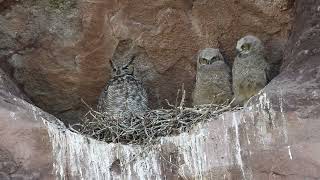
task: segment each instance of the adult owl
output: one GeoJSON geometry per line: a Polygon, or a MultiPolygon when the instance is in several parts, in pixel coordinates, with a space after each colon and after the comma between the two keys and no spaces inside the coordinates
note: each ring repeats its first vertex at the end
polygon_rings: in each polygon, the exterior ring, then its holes
{"type": "Polygon", "coordinates": [[[204,48],[206,49],[200,51],[197,61],[197,70],[195,88],[193,94],[193,105],[210,104],[220,104],[229,102],[232,98],[231,73],[230,67],[226,64],[222,55],[218,49],[208,48],[204,48]]]}
{"type": "Polygon", "coordinates": [[[134,75],[134,68],[132,64],[135,57],[133,55],[128,63],[122,66],[115,67],[112,61],[110,62],[112,69],[112,77],[109,81],[100,95],[97,108],[99,112],[107,113],[115,118],[123,118],[127,119],[134,116],[142,116],[148,109],[148,101],[146,92],[141,81],[137,79],[134,75]]]}

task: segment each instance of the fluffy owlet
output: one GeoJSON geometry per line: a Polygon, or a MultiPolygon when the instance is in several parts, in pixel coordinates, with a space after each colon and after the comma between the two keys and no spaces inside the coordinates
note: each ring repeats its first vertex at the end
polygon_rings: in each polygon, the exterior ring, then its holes
{"type": "Polygon", "coordinates": [[[196,81],[195,88],[193,94],[193,105],[210,104],[221,104],[227,102],[229,102],[232,98],[231,75],[231,71],[228,65],[224,61],[224,59],[219,49],[207,48],[200,52],[197,61],[197,68],[196,81]]]}
{"type": "Polygon", "coordinates": [[[268,81],[267,76],[268,71],[269,73],[269,66],[265,59],[264,54],[264,47],[262,43],[258,38],[254,36],[249,35],[240,39],[237,43],[236,49],[237,51],[237,55],[234,62],[232,71],[233,79],[233,88],[234,96],[233,105],[243,105],[251,97],[258,93],[261,89],[265,87],[268,81]]]}
{"type": "Polygon", "coordinates": [[[104,89],[99,98],[98,104],[97,108],[99,112],[105,112],[116,118],[129,118],[132,116],[142,116],[148,109],[148,101],[146,92],[143,87],[142,82],[135,77],[133,73],[133,68],[132,63],[135,57],[132,57],[128,64],[121,67],[115,67],[112,61],[110,62],[112,69],[112,77],[109,81],[107,85],[104,89]]]}

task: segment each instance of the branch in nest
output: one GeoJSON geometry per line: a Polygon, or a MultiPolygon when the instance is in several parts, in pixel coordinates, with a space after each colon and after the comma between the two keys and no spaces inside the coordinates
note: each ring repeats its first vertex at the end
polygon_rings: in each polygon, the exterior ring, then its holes
{"type": "MultiPolygon", "coordinates": [[[[76,130],[72,127],[69,128],[74,132],[78,132],[85,135],[88,135],[99,140],[103,140],[107,142],[138,143],[146,144],[151,141],[156,141],[157,138],[163,136],[168,136],[190,130],[192,128],[198,123],[208,121],[206,120],[214,118],[224,112],[232,110],[234,109],[229,106],[208,105],[194,108],[185,108],[182,106],[170,109],[161,109],[149,111],[142,117],[133,117],[130,119],[118,119],[116,120],[105,113],[100,113],[92,110],[92,107],[84,120],[82,124],[78,124],[74,125],[80,130],[76,130]],[[130,125],[125,123],[130,120],[130,125]]],[[[179,104],[183,106],[183,103],[179,104]]]]}
{"type": "MultiPolygon", "coordinates": [[[[83,118],[83,123],[74,125],[76,128],[72,126],[68,128],[74,132],[90,136],[99,140],[107,142],[118,142],[128,144],[141,144],[145,145],[152,142],[156,142],[158,137],[174,135],[188,131],[200,122],[204,122],[214,118],[227,111],[233,111],[239,109],[236,107],[232,107],[228,104],[217,105],[213,104],[197,106],[193,108],[188,108],[184,107],[186,93],[182,85],[182,97],[178,106],[178,97],[174,106],[166,100],[171,109],[163,109],[151,110],[141,117],[133,116],[127,119],[116,119],[107,113],[101,113],[96,111],[81,99],[82,102],[88,107],[89,111],[83,118]]],[[[180,89],[177,94],[180,95],[180,89]]]]}

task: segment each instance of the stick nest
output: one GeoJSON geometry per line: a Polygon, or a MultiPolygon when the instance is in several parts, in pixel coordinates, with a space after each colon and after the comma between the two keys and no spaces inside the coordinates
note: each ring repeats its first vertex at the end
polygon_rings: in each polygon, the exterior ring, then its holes
{"type": "Polygon", "coordinates": [[[171,108],[169,109],[162,109],[152,110],[148,112],[143,116],[140,117],[134,116],[128,119],[123,120],[114,118],[108,114],[95,111],[91,108],[82,120],[82,123],[73,125],[69,128],[73,131],[93,138],[102,141],[109,143],[114,142],[112,143],[134,144],[146,144],[154,142],[160,137],[175,135],[179,134],[183,132],[187,132],[200,122],[204,122],[215,118],[224,112],[238,110],[238,107],[231,107],[227,104],[221,105],[212,105],[214,104],[197,106],[192,108],[184,107],[184,95],[182,95],[182,99],[179,105],[172,105],[168,103],[171,108]]]}

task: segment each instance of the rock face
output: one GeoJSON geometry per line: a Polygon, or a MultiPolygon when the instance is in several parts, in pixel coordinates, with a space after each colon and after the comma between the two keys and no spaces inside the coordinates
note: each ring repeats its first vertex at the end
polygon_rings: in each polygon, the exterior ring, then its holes
{"type": "MultiPolygon", "coordinates": [[[[277,180],[315,180],[320,179],[320,130],[320,60],[320,35],[320,0],[298,0],[295,6],[295,23],[285,51],[285,57],[281,74],[277,77],[256,96],[252,98],[246,107],[242,111],[226,113],[194,128],[192,132],[182,134],[178,136],[161,138],[161,143],[146,148],[130,145],[108,144],[90,139],[69,131],[59,120],[22,99],[23,95],[14,85],[9,78],[3,79],[5,74],[0,76],[0,179],[97,179],[210,179],[277,180]]],[[[256,1],[262,4],[266,1],[256,1]]]]}
{"type": "Polygon", "coordinates": [[[1,91],[0,106],[0,179],[58,179],[185,179],[210,179],[277,180],[316,180],[320,178],[320,140],[320,102],[320,63],[319,44],[320,2],[316,0],[302,0],[296,2],[296,21],[285,52],[285,58],[281,74],[276,78],[256,96],[252,98],[246,107],[242,111],[225,113],[216,119],[211,119],[207,123],[201,124],[189,133],[184,133],[178,136],[162,138],[160,143],[148,148],[130,145],[108,144],[84,137],[70,131],[57,119],[5,90],[1,91]]]}
{"type": "Polygon", "coordinates": [[[14,2],[6,0],[0,2],[0,59],[8,62],[13,76],[26,93],[36,105],[64,120],[67,124],[78,120],[80,114],[86,111],[81,102],[81,98],[94,107],[97,102],[97,98],[105,84],[110,77],[108,60],[116,53],[134,52],[139,56],[136,65],[137,72],[147,88],[152,107],[162,107],[166,105],[165,98],[172,102],[176,99],[177,90],[183,84],[188,93],[187,100],[189,104],[195,78],[195,60],[198,50],[208,47],[218,47],[224,51],[225,57],[231,64],[233,59],[235,43],[242,36],[249,33],[259,36],[269,47],[269,61],[277,64],[281,59],[281,50],[286,41],[288,32],[290,28],[290,13],[291,3],[286,0],[269,1],[257,0],[217,0],[213,1],[201,0],[147,0],[142,2],[138,0],[79,1],[69,0],[54,1],[50,0],[41,1],[33,0],[14,2]],[[115,52],[116,47],[123,48],[122,52],[115,52]]]}
{"type": "Polygon", "coordinates": [[[3,72],[0,78],[0,95],[1,93],[0,102],[1,106],[0,111],[0,180],[23,179],[28,179],[32,180],[37,179],[44,179],[53,178],[52,169],[52,157],[51,155],[52,151],[46,127],[43,123],[38,123],[42,121],[40,117],[49,120],[51,116],[52,120],[54,117],[43,112],[38,108],[21,99],[21,98],[26,97],[20,92],[16,91],[17,87],[12,82],[3,72]]]}
{"type": "Polygon", "coordinates": [[[0,68],[0,94],[4,94],[9,93],[9,95],[12,95],[25,100],[28,101],[30,101],[28,97],[20,90],[8,75],[0,68]]]}
{"type": "Polygon", "coordinates": [[[243,146],[242,157],[247,160],[247,167],[250,167],[253,179],[319,179],[320,157],[313,152],[320,151],[319,140],[320,94],[319,87],[320,89],[320,55],[319,46],[320,38],[319,34],[320,26],[320,2],[316,0],[309,0],[303,1],[296,1],[294,26],[285,51],[284,63],[282,67],[282,73],[267,86],[260,95],[252,99],[245,111],[247,111],[242,118],[246,122],[239,127],[243,136],[250,138],[240,140],[241,148],[243,146]],[[255,114],[251,109],[260,108],[261,113],[255,114]],[[251,123],[254,128],[248,128],[251,123]]]}

